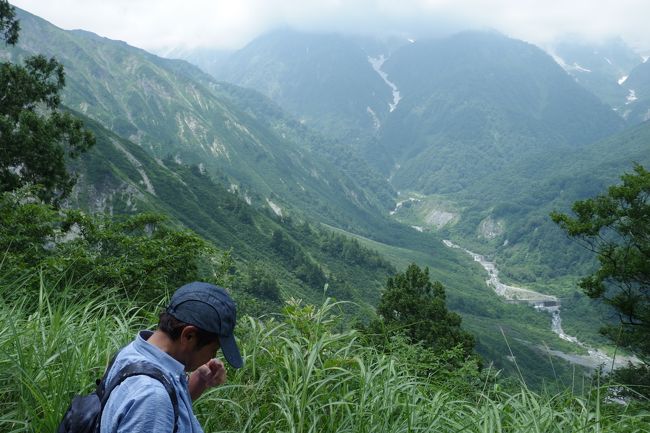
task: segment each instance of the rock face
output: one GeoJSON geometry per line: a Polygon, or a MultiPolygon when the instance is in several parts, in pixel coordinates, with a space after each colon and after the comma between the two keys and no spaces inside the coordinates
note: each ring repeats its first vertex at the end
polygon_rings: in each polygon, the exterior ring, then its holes
{"type": "Polygon", "coordinates": [[[504,222],[500,220],[495,220],[490,217],[488,217],[481,221],[478,228],[479,237],[485,239],[490,240],[502,235],[505,231],[504,222]]]}
{"type": "Polygon", "coordinates": [[[439,229],[441,228],[453,220],[457,216],[454,213],[437,209],[433,209],[435,210],[430,211],[425,218],[425,222],[429,225],[431,225],[439,229]]]}

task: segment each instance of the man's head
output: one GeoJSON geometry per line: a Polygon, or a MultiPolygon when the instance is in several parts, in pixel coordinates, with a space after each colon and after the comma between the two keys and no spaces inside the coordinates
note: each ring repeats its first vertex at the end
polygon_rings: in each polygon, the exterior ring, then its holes
{"type": "Polygon", "coordinates": [[[216,351],[220,346],[225,358],[234,368],[239,368],[244,365],[234,337],[234,330],[236,322],[236,307],[234,302],[223,288],[208,283],[194,282],[180,287],[174,294],[167,309],[161,316],[159,328],[166,333],[174,340],[191,331],[193,338],[196,338],[196,349],[201,350],[208,345],[216,351]]]}

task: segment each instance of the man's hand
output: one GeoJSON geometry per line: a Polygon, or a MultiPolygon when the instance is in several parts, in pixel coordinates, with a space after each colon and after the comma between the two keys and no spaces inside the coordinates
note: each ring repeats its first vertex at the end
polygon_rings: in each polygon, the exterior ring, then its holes
{"type": "Polygon", "coordinates": [[[222,361],[215,358],[202,365],[193,372],[190,376],[188,384],[190,395],[193,401],[199,398],[208,388],[220,385],[226,382],[226,370],[222,361]]]}

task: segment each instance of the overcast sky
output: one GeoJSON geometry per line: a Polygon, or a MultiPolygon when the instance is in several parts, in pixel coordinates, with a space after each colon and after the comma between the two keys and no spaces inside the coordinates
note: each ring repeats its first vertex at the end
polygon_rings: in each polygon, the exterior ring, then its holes
{"type": "Polygon", "coordinates": [[[510,36],[541,45],[569,32],[591,40],[619,35],[636,49],[650,50],[650,0],[172,0],[9,0],[15,5],[43,18],[64,29],[83,29],[145,49],[157,51],[179,47],[240,48],[258,35],[278,27],[289,27],[305,30],[353,33],[403,35],[408,37],[435,36],[466,29],[495,29],[510,36]]]}

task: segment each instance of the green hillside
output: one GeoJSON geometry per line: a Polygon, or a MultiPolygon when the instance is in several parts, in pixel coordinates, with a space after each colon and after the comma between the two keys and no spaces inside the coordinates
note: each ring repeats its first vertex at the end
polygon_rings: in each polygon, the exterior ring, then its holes
{"type": "MultiPolygon", "coordinates": [[[[279,305],[282,299],[293,296],[316,302],[322,299],[324,285],[328,285],[329,295],[357,302],[360,309],[356,312],[365,315],[371,309],[386,278],[394,272],[394,268],[376,253],[362,247],[356,242],[313,225],[288,218],[281,218],[266,208],[250,204],[236,191],[232,192],[197,166],[179,164],[172,159],[156,160],[138,146],[104,129],[97,123],[86,118],[86,123],[96,135],[97,143],[90,151],[71,166],[79,178],[68,204],[95,212],[115,214],[131,214],[143,212],[155,212],[168,216],[172,224],[191,229],[223,250],[231,250],[236,263],[234,278],[243,284],[248,273],[255,269],[264,269],[282,292],[265,301],[279,305]]],[[[252,294],[259,296],[251,287],[252,294]]]]}
{"type": "MultiPolygon", "coordinates": [[[[112,41],[84,31],[67,32],[25,12],[19,12],[23,33],[17,49],[8,52],[13,59],[18,60],[28,54],[38,52],[57,57],[66,67],[67,83],[63,100],[66,105],[97,121],[115,133],[136,143],[157,158],[170,158],[188,164],[200,164],[211,174],[226,178],[227,182],[279,213],[299,212],[329,223],[363,227],[366,214],[377,212],[377,207],[391,195],[389,186],[377,182],[373,188],[366,190],[354,179],[323,158],[313,154],[308,143],[284,138],[273,126],[262,122],[247,112],[248,104],[259,102],[254,99],[242,99],[237,105],[231,101],[241,95],[229,85],[219,83],[188,63],[163,59],[120,42],[112,41]]],[[[356,168],[360,178],[377,176],[360,166],[356,168]]]]}
{"type": "MultiPolygon", "coordinates": [[[[552,58],[535,46],[494,33],[467,32],[444,39],[417,41],[398,50],[386,61],[385,69],[403,96],[403,101],[383,126],[380,140],[382,149],[391,156],[396,168],[378,160],[385,171],[390,170],[393,185],[398,189],[416,190],[423,193],[452,193],[469,190],[481,185],[483,177],[513,166],[524,176],[535,176],[518,167],[519,162],[535,158],[540,166],[544,166],[548,157],[561,150],[581,147],[623,129],[623,121],[611,109],[581,87],[554,62],[552,58]]],[[[371,149],[366,153],[371,161],[376,152],[371,149]]]]}
{"type": "Polygon", "coordinates": [[[495,296],[483,281],[482,270],[468,258],[444,247],[440,242],[411,230],[414,239],[419,234],[420,241],[409,245],[409,249],[395,247],[288,218],[282,219],[266,209],[255,207],[211,178],[197,166],[179,164],[172,160],[154,160],[138,146],[105,130],[99,124],[86,119],[97,138],[97,145],[72,167],[80,177],[69,204],[94,211],[127,214],[139,212],[157,212],[168,216],[172,224],[191,229],[223,250],[231,250],[235,260],[234,279],[237,291],[263,300],[266,311],[278,308],[282,299],[297,297],[313,303],[320,303],[325,295],[355,302],[357,306],[348,306],[347,312],[361,320],[370,316],[387,277],[412,261],[431,268],[431,278],[441,281],[447,288],[450,308],[463,314],[465,327],[478,336],[477,350],[506,374],[517,374],[514,364],[507,362],[505,354],[511,350],[519,358],[520,368],[529,384],[537,387],[557,375],[565,380],[573,373],[571,367],[556,359],[553,374],[551,361],[538,362],[539,357],[545,355],[541,346],[545,343],[556,349],[571,350],[570,346],[563,346],[550,331],[549,317],[524,306],[509,306],[495,296]],[[279,294],[258,292],[259,287],[247,287],[245,283],[250,273],[262,271],[278,286],[279,294]],[[504,327],[507,337],[501,333],[504,327]]]}
{"type": "Polygon", "coordinates": [[[507,306],[485,286],[481,270],[466,257],[444,247],[441,242],[410,229],[402,228],[411,235],[395,242],[408,247],[397,248],[360,238],[350,242],[350,233],[335,234],[291,219],[282,219],[266,209],[257,209],[210,178],[196,166],[186,166],[169,159],[156,161],[139,147],[104,130],[94,122],[86,120],[97,136],[97,146],[75,166],[80,180],[74,192],[73,201],[76,205],[95,211],[126,213],[153,211],[169,215],[172,222],[190,228],[222,249],[231,249],[237,263],[235,279],[241,281],[242,290],[273,304],[281,300],[256,293],[256,287],[246,287],[244,283],[250,270],[263,269],[278,285],[282,298],[296,296],[311,302],[318,302],[324,297],[322,289],[327,283],[327,295],[358,303],[348,312],[359,317],[369,316],[388,275],[412,262],[431,267],[431,278],[441,281],[448,288],[450,308],[463,314],[465,326],[478,336],[477,350],[506,374],[516,374],[515,366],[506,360],[509,344],[519,360],[521,370],[531,386],[539,386],[556,374],[567,380],[573,369],[560,361],[539,363],[543,342],[556,349],[571,350],[570,346],[563,346],[550,331],[549,317],[536,313],[526,306],[507,306]],[[503,326],[508,337],[502,335],[503,326]]]}
{"type": "MultiPolygon", "coordinates": [[[[468,211],[465,219],[479,221],[489,217],[504,222],[504,232],[490,241],[492,247],[500,251],[514,251],[520,249],[524,255],[538,251],[537,259],[519,257],[519,265],[523,267],[525,262],[542,264],[543,268],[532,272],[541,282],[556,275],[570,275],[583,272],[588,262],[585,254],[579,254],[580,248],[563,238],[563,234],[551,223],[548,214],[553,210],[568,211],[574,201],[597,195],[605,190],[607,186],[617,182],[622,173],[631,170],[635,162],[645,165],[650,163],[648,144],[650,140],[650,124],[645,123],[580,149],[563,152],[548,160],[549,164],[542,170],[534,157],[526,163],[524,171],[535,175],[523,178],[518,170],[510,168],[484,179],[477,195],[481,201],[496,203],[493,207],[482,212],[468,211]],[[551,253],[557,250],[557,245],[562,245],[570,259],[563,262],[551,253]]],[[[476,235],[476,224],[461,222],[452,230],[469,238],[476,235]]],[[[522,274],[519,279],[529,280],[522,274]]],[[[509,260],[508,265],[515,264],[509,260]]]]}
{"type": "Polygon", "coordinates": [[[571,350],[570,346],[563,346],[550,331],[549,318],[523,306],[509,306],[501,301],[484,284],[481,270],[463,255],[432,243],[427,247],[426,237],[409,249],[392,247],[362,238],[350,239],[351,233],[335,233],[289,219],[281,219],[268,210],[256,208],[214,181],[196,166],[179,165],[173,159],[155,161],[139,147],[105,130],[99,125],[87,119],[97,138],[97,145],[73,167],[80,178],[70,203],[90,210],[123,214],[152,211],[168,215],[173,224],[191,229],[223,250],[231,250],[236,262],[234,280],[244,295],[257,297],[267,303],[265,310],[277,308],[282,298],[299,297],[309,302],[319,303],[324,297],[323,288],[327,283],[327,295],[357,303],[347,312],[359,318],[369,317],[387,277],[412,261],[430,267],[432,279],[441,281],[448,288],[450,308],[463,314],[465,327],[478,336],[477,350],[505,374],[517,374],[515,366],[506,360],[505,353],[516,353],[522,373],[530,385],[537,387],[557,375],[567,381],[574,369],[559,360],[538,363],[544,342],[556,349],[571,350]],[[280,297],[258,292],[256,287],[246,287],[245,282],[248,274],[262,270],[278,285],[280,297]]]}
{"type": "Polygon", "coordinates": [[[477,194],[458,195],[459,199],[453,207],[441,196],[421,196],[421,200],[399,210],[394,216],[400,220],[432,230],[439,230],[425,220],[434,211],[444,209],[455,213],[455,219],[438,233],[450,237],[471,250],[491,256],[499,266],[501,276],[507,281],[546,293],[552,293],[562,298],[564,327],[569,334],[582,336],[588,340],[598,341],[597,330],[600,322],[615,320],[610,312],[576,292],[577,276],[588,274],[595,264],[593,255],[567,237],[550,219],[549,215],[552,210],[568,212],[573,202],[600,194],[611,184],[617,183],[622,173],[631,171],[635,162],[646,166],[650,164],[648,145],[650,141],[650,124],[645,123],[581,149],[556,155],[545,169],[541,169],[534,158],[524,165],[525,171],[534,175],[522,178],[520,169],[510,168],[483,179],[477,194]],[[490,236],[483,229],[489,221],[498,228],[490,236]],[[481,210],[485,203],[495,203],[491,207],[481,210]]]}

